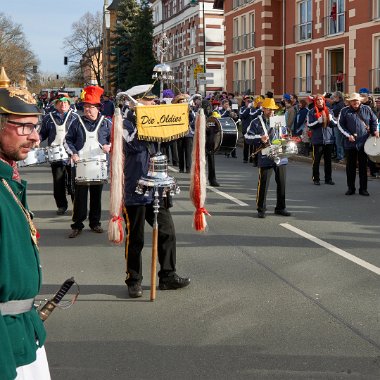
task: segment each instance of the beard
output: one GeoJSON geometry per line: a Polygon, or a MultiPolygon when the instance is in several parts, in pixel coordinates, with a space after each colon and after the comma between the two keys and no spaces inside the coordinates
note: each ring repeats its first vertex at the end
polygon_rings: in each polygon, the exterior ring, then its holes
{"type": "Polygon", "coordinates": [[[34,147],[34,143],[26,143],[22,144],[18,147],[16,147],[12,149],[4,149],[3,145],[0,141],[0,157],[1,157],[7,161],[19,161],[23,160],[27,157],[29,152],[23,153],[25,152],[21,152],[21,149],[29,149],[29,151],[34,147]]]}

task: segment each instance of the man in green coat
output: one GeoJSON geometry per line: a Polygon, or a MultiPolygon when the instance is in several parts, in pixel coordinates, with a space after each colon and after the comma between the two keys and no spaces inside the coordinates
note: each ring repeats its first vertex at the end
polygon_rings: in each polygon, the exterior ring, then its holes
{"type": "Polygon", "coordinates": [[[41,284],[41,273],[37,243],[37,232],[33,224],[26,200],[26,182],[20,179],[16,163],[25,159],[30,151],[39,141],[39,136],[36,130],[40,112],[31,94],[27,90],[8,86],[10,82],[3,68],[1,68],[0,77],[0,379],[47,380],[51,378],[44,348],[46,333],[43,325],[34,306],[34,298],[39,292],[41,284]]]}

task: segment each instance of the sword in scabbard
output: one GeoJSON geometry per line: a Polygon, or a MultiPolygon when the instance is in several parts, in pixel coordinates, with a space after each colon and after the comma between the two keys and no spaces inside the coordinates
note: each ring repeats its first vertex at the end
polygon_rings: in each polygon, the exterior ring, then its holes
{"type": "MultiPolygon", "coordinates": [[[[57,306],[59,307],[59,305],[63,298],[67,293],[70,289],[74,283],[76,283],[73,277],[71,277],[64,282],[58,291],[53,297],[53,298],[47,301],[39,310],[39,315],[42,321],[45,321],[50,315],[57,306]]],[[[77,285],[78,286],[78,290],[71,302],[70,306],[75,302],[79,294],[79,286],[77,285]]]]}

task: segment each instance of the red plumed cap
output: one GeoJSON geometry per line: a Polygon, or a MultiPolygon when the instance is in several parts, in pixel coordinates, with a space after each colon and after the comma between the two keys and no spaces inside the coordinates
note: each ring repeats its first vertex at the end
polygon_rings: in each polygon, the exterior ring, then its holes
{"type": "Polygon", "coordinates": [[[83,93],[84,91],[83,103],[86,103],[94,105],[99,105],[102,103],[101,102],[100,98],[104,91],[104,89],[100,87],[96,86],[89,86],[85,88],[84,87],[83,93]]]}

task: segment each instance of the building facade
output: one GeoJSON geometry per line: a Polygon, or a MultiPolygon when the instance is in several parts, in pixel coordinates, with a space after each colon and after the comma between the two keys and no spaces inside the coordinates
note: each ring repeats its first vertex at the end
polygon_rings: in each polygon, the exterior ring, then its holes
{"type": "Polygon", "coordinates": [[[241,0],[215,0],[214,8],[224,9],[225,19],[225,87],[228,92],[262,94],[269,90],[278,95],[288,92],[303,95],[341,90],[349,93],[365,87],[374,93],[380,93],[380,0],[241,0]]]}
{"type": "Polygon", "coordinates": [[[152,4],[154,27],[154,47],[158,62],[160,59],[159,42],[164,33],[169,41],[169,48],[167,54],[163,57],[163,61],[171,66],[174,79],[172,86],[175,93],[182,92],[188,93],[220,91],[225,88],[224,57],[224,23],[223,10],[213,8],[213,1],[198,2],[193,0],[154,0],[152,4]],[[203,72],[204,62],[207,76],[199,79],[197,74],[203,72]]]}

